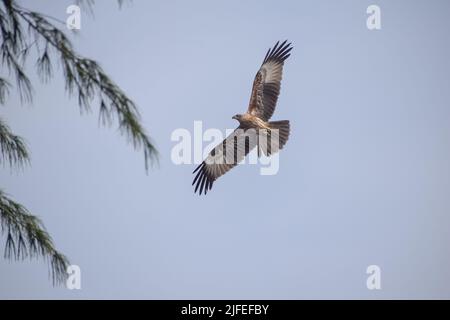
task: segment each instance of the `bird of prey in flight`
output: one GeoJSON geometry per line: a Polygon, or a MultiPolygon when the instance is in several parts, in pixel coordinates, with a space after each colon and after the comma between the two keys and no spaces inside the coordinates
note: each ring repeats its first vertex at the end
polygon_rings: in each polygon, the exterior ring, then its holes
{"type": "Polygon", "coordinates": [[[288,120],[276,121],[269,121],[274,112],[279,94],[284,62],[290,55],[292,48],[291,43],[286,44],[287,40],[282,43],[277,42],[273,48],[268,50],[263,62],[254,79],[250,100],[247,112],[243,114],[237,114],[231,118],[239,121],[239,126],[221,143],[215,147],[193,173],[197,173],[192,183],[195,187],[195,192],[206,194],[212,187],[214,181],[234,167],[245,158],[249,152],[258,146],[258,157],[261,151],[267,156],[273,154],[283,147],[288,139],[290,131],[290,125],[288,120]]]}

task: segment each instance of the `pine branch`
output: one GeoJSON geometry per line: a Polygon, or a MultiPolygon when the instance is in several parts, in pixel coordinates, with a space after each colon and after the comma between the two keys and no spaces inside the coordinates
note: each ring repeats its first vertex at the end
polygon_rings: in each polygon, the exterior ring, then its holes
{"type": "MultiPolygon", "coordinates": [[[[22,102],[32,102],[33,88],[24,68],[31,51],[35,52],[38,57],[36,63],[37,73],[45,83],[53,77],[53,65],[59,63],[62,67],[67,92],[72,95],[77,95],[80,110],[89,110],[93,102],[99,102],[99,121],[104,125],[111,125],[116,117],[120,130],[137,149],[143,148],[146,172],[149,164],[157,160],[157,150],[143,128],[138,110],[134,102],[109,77],[95,61],[84,57],[77,53],[64,33],[50,22],[48,16],[20,7],[15,0],[0,0],[0,63],[14,80],[22,102]]],[[[41,221],[30,213],[22,206],[8,197],[0,189],[0,234],[6,235],[5,258],[23,259],[27,257],[42,257],[49,261],[51,274],[54,284],[61,284],[66,276],[67,258],[55,249],[51,237],[46,231],[41,221]]],[[[11,166],[23,166],[29,162],[29,156],[23,140],[12,133],[6,124],[0,118],[0,162],[7,163],[11,166]]],[[[0,77],[0,104],[5,104],[11,88],[11,82],[0,77]]],[[[91,7],[95,0],[78,0],[91,7]]],[[[120,6],[124,0],[118,0],[120,6]]]]}
{"type": "Polygon", "coordinates": [[[11,132],[9,128],[0,118],[0,163],[8,163],[11,167],[15,165],[21,167],[29,163],[29,155],[25,144],[21,137],[15,135],[11,132]]]}
{"type": "MultiPolygon", "coordinates": [[[[99,101],[99,122],[104,125],[111,125],[116,117],[120,132],[125,135],[135,148],[143,150],[146,170],[148,170],[148,165],[157,161],[158,153],[153,143],[146,133],[140,121],[140,116],[136,105],[122,90],[118,85],[113,82],[96,61],[83,57],[74,50],[70,41],[64,33],[56,27],[42,14],[20,7],[12,0],[3,0],[4,9],[0,8],[0,34],[3,42],[0,48],[0,54],[2,58],[2,63],[7,66],[9,71],[15,74],[16,83],[23,101],[31,101],[32,95],[32,88],[31,83],[25,73],[19,60],[25,61],[31,48],[35,48],[39,57],[36,63],[37,67],[37,72],[43,81],[49,80],[53,76],[52,67],[56,55],[63,70],[67,90],[69,94],[77,96],[79,105],[82,110],[90,110],[92,101],[99,101]],[[34,41],[25,41],[22,24],[26,25],[30,35],[34,41]]],[[[87,3],[93,4],[92,0],[87,3]]]]}
{"type": "Polygon", "coordinates": [[[29,213],[27,209],[9,198],[0,189],[0,230],[2,234],[6,235],[5,258],[18,260],[21,259],[37,257],[43,257],[49,260],[51,277],[54,284],[62,284],[65,280],[67,276],[66,269],[69,264],[67,258],[55,249],[52,239],[45,229],[41,221],[35,216],[29,213]]]}
{"type": "Polygon", "coordinates": [[[6,80],[2,78],[0,78],[0,104],[4,104],[6,101],[8,94],[9,96],[9,91],[11,86],[9,82],[6,80]]]}

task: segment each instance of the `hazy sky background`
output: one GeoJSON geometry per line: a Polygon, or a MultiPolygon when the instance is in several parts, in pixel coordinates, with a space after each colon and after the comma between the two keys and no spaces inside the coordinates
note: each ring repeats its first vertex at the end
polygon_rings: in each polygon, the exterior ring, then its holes
{"type": "MultiPolygon", "coordinates": [[[[53,288],[47,276],[48,265],[41,261],[10,262],[0,258],[0,298],[99,298],[202,299],[403,298],[450,298],[450,68],[450,1],[195,1],[134,1],[120,10],[114,1],[95,1],[95,17],[82,13],[82,31],[73,40],[78,52],[99,61],[105,70],[139,105],[145,126],[161,151],[160,164],[145,175],[143,154],[135,151],[115,129],[98,128],[98,109],[81,117],[76,98],[68,99],[58,67],[55,79],[45,86],[33,75],[35,93],[33,106],[21,106],[15,96],[0,111],[0,116],[9,122],[12,130],[27,140],[32,156],[32,166],[21,171],[0,170],[1,188],[42,218],[56,244],[82,271],[82,291],[53,288]],[[204,128],[233,128],[237,123],[231,117],[246,110],[253,78],[268,48],[278,40],[290,39],[295,47],[285,66],[281,94],[273,120],[291,120],[291,137],[280,156],[280,172],[275,176],[260,176],[258,166],[239,166],[215,183],[213,190],[206,197],[194,195],[191,185],[193,165],[174,166],[170,158],[172,131],[177,128],[193,129],[194,120],[203,120],[204,128]],[[366,268],[373,263],[382,267],[382,291],[369,291],[366,287],[366,268]],[[382,30],[370,32],[366,26],[366,9],[371,3],[381,6],[382,30]]],[[[65,21],[68,1],[27,1],[20,3],[65,21]]],[[[28,65],[29,74],[34,74],[33,64],[28,65]]]]}

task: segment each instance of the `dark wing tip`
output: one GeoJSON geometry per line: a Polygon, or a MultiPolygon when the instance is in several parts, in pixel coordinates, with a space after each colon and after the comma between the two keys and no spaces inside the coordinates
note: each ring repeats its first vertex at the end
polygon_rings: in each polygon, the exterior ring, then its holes
{"type": "Polygon", "coordinates": [[[192,173],[195,173],[196,172],[201,168],[205,166],[205,162],[203,162],[198,166],[197,167],[192,173]]]}
{"type": "Polygon", "coordinates": [[[281,63],[282,63],[289,57],[289,53],[293,48],[292,44],[291,42],[287,43],[288,40],[284,40],[280,45],[278,41],[273,48],[268,51],[264,59],[263,64],[270,61],[275,61],[281,63]]]}
{"type": "Polygon", "coordinates": [[[214,180],[214,179],[206,170],[206,166],[205,162],[203,162],[194,170],[193,174],[197,171],[198,171],[191,185],[195,185],[194,193],[197,193],[198,190],[200,196],[203,192],[206,195],[209,190],[211,190],[214,180]]]}

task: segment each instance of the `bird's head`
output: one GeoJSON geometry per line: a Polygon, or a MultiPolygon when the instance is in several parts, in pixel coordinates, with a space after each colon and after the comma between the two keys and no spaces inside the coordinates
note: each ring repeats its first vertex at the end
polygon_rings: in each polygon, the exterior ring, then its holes
{"type": "Polygon", "coordinates": [[[235,115],[231,118],[239,121],[240,121],[242,115],[238,114],[235,115]]]}

